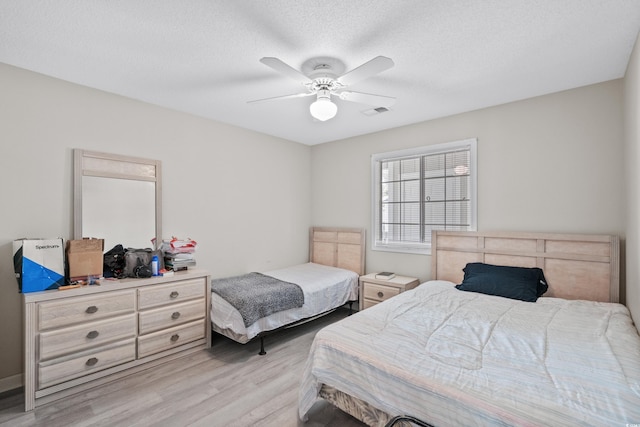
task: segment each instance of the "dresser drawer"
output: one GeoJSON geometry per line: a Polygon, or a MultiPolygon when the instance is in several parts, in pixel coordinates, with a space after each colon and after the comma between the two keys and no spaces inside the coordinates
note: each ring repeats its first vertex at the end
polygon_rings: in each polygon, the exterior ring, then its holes
{"type": "Polygon", "coordinates": [[[144,309],[154,307],[170,303],[179,302],[191,299],[205,297],[206,283],[205,279],[194,279],[170,283],[165,285],[161,285],[142,288],[138,290],[138,309],[144,309]]]}
{"type": "Polygon", "coordinates": [[[37,306],[38,316],[38,328],[42,330],[91,321],[113,316],[135,312],[135,291],[124,291],[122,292],[112,292],[102,295],[94,295],[83,297],[77,297],[70,299],[62,299],[46,302],[39,303],[37,306]]]}
{"type": "Polygon", "coordinates": [[[38,388],[42,389],[114,366],[131,361],[135,360],[135,338],[118,342],[100,347],[94,351],[86,351],[70,357],[66,357],[38,363],[38,388]]]}
{"type": "Polygon", "coordinates": [[[205,329],[206,327],[204,319],[179,326],[138,337],[138,357],[141,358],[175,347],[179,346],[198,339],[205,337],[205,329]]]}
{"type": "Polygon", "coordinates": [[[204,318],[206,316],[205,307],[205,298],[199,299],[183,303],[173,304],[154,309],[147,310],[139,313],[139,333],[144,334],[189,322],[195,320],[204,318]]]}
{"type": "Polygon", "coordinates": [[[135,337],[136,333],[136,313],[131,313],[126,315],[82,324],[43,332],[39,336],[39,354],[40,360],[44,360],[80,351],[130,337],[135,337]]]}
{"type": "Polygon", "coordinates": [[[380,302],[388,299],[399,294],[401,290],[396,287],[391,286],[387,286],[365,282],[363,288],[364,286],[364,298],[380,302]]]}

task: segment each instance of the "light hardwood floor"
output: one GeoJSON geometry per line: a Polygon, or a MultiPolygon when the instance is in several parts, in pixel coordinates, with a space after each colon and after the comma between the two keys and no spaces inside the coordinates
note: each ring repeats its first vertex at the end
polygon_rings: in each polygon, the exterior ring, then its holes
{"type": "Polygon", "coordinates": [[[266,338],[267,356],[258,356],[259,340],[242,345],[215,334],[212,347],[169,363],[38,408],[28,413],[23,412],[23,395],[21,391],[7,392],[0,396],[0,426],[177,426],[248,426],[363,427],[362,423],[323,401],[318,402],[310,411],[308,422],[302,423],[297,416],[297,400],[298,386],[313,337],[319,329],[346,316],[349,310],[341,309],[329,315],[295,328],[284,330],[266,338]]]}

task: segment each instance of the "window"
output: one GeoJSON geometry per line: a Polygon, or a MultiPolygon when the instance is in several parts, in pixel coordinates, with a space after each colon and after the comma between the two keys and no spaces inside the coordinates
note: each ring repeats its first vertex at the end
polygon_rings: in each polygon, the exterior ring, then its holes
{"type": "Polygon", "coordinates": [[[468,139],[459,141],[392,152],[372,155],[372,214],[374,235],[372,241],[372,250],[430,254],[431,250],[431,230],[476,230],[477,214],[477,139],[468,139]]]}

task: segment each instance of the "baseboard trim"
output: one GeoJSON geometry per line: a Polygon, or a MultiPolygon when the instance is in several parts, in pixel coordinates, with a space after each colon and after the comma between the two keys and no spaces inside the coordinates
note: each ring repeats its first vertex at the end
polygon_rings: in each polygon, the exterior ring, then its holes
{"type": "Polygon", "coordinates": [[[23,374],[18,374],[12,376],[0,379],[0,393],[16,389],[22,387],[24,384],[23,374]]]}

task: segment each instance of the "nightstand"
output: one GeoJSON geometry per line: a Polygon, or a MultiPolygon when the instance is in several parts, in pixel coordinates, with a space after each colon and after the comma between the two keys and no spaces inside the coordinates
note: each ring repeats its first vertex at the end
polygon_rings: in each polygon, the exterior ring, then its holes
{"type": "Polygon", "coordinates": [[[372,273],[359,278],[359,309],[363,310],[399,294],[400,293],[414,288],[419,285],[419,278],[402,276],[397,275],[390,279],[376,279],[376,273],[372,273]]]}

